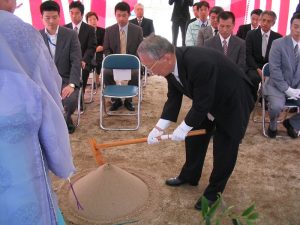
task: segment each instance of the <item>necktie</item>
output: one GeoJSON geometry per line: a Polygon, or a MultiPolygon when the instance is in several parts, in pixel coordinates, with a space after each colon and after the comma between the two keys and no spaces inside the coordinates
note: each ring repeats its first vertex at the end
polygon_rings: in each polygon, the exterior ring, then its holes
{"type": "Polygon", "coordinates": [[[201,29],[203,27],[206,27],[205,23],[202,23],[201,25],[201,29]]]}
{"type": "Polygon", "coordinates": [[[126,35],[124,30],[121,30],[120,33],[120,50],[121,54],[126,54],[126,35]]]}
{"type": "Polygon", "coordinates": [[[218,30],[216,28],[214,31],[214,35],[215,37],[218,33],[218,30]]]}
{"type": "Polygon", "coordinates": [[[138,19],[138,25],[141,26],[142,20],[138,19]]]}
{"type": "Polygon", "coordinates": [[[79,32],[78,31],[78,27],[76,26],[75,25],[74,29],[78,34],[79,32]]]}
{"type": "Polygon", "coordinates": [[[296,64],[296,69],[297,69],[299,62],[300,57],[299,56],[299,47],[297,43],[294,49],[295,58],[296,60],[295,59],[296,63],[295,66],[296,64]]]}
{"type": "Polygon", "coordinates": [[[227,42],[224,38],[223,43],[223,50],[225,57],[227,55],[228,45],[227,46],[227,42]]]}
{"type": "Polygon", "coordinates": [[[262,56],[265,57],[266,55],[267,46],[268,42],[267,40],[268,36],[265,32],[262,37],[262,56]]]}

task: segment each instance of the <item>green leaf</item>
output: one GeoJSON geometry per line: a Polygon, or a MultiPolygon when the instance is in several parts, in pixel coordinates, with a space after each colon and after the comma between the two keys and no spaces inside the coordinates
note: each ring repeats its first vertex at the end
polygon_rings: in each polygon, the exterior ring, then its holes
{"type": "Polygon", "coordinates": [[[208,211],[208,201],[203,195],[201,198],[201,202],[202,214],[203,218],[204,218],[206,219],[208,211]]]}
{"type": "Polygon", "coordinates": [[[207,217],[212,218],[213,218],[214,214],[215,214],[218,207],[220,206],[221,200],[219,197],[211,206],[211,207],[208,212],[207,215],[207,217]]]}
{"type": "Polygon", "coordinates": [[[245,217],[252,213],[255,208],[255,204],[252,205],[245,210],[243,211],[242,216],[245,217]]]}
{"type": "Polygon", "coordinates": [[[243,225],[240,220],[239,218],[233,218],[232,221],[233,225],[243,225]]]}
{"type": "Polygon", "coordinates": [[[219,217],[216,221],[215,225],[220,225],[221,223],[221,221],[219,217]]]}
{"type": "Polygon", "coordinates": [[[255,212],[251,214],[247,217],[247,220],[257,220],[259,216],[260,215],[256,212],[255,212]]]}
{"type": "Polygon", "coordinates": [[[246,220],[247,225],[254,225],[254,222],[251,220],[246,220]]]}

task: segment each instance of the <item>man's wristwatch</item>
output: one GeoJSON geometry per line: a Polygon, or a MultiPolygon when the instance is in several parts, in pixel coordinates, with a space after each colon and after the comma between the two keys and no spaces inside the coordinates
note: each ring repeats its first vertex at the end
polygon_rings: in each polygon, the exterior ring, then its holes
{"type": "Polygon", "coordinates": [[[75,85],[72,83],[70,83],[69,86],[73,88],[75,88],[75,85]]]}

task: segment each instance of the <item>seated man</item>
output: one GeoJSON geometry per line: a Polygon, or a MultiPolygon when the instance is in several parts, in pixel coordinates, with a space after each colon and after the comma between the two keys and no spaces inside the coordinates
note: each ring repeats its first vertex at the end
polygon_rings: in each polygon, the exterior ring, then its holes
{"type": "Polygon", "coordinates": [[[262,12],[262,10],[260,9],[253,9],[251,13],[251,23],[249,24],[240,25],[236,35],[237,36],[245,40],[246,36],[248,32],[248,31],[257,29],[259,26],[259,22],[260,16],[262,12]]]}
{"type": "Polygon", "coordinates": [[[60,14],[60,8],[58,4],[54,1],[46,1],[41,4],[40,9],[42,16],[43,23],[45,27],[45,29],[40,30],[44,40],[55,63],[58,71],[62,79],[62,88],[61,95],[62,101],[65,111],[65,119],[68,127],[69,133],[73,133],[75,129],[71,116],[74,112],[76,110],[80,84],[80,66],[81,54],[80,45],[76,31],[63,27],[59,26],[60,14]]]}
{"type": "Polygon", "coordinates": [[[218,33],[218,16],[223,10],[224,9],[218,6],[215,6],[210,10],[209,15],[210,25],[206,27],[201,28],[198,33],[197,40],[197,46],[202,46],[204,45],[204,41],[217,35],[218,33]]]}
{"type": "Polygon", "coordinates": [[[137,17],[129,21],[130,22],[141,27],[143,31],[143,36],[144,38],[148,36],[153,33],[155,33],[153,22],[153,20],[149,19],[144,17],[144,8],[143,4],[139,3],[137,3],[134,7],[134,11],[137,17]]]}
{"type": "MultiPolygon", "coordinates": [[[[115,15],[117,23],[107,28],[105,32],[103,48],[104,48],[104,53],[106,56],[110,54],[129,54],[136,55],[137,48],[143,39],[143,35],[142,28],[129,22],[130,10],[130,6],[125,2],[119,2],[115,7],[115,15]]],[[[112,99],[113,103],[109,110],[114,111],[118,110],[118,108],[122,106],[122,100],[118,98],[119,99],[112,99]]],[[[127,98],[124,103],[125,107],[130,111],[134,111],[135,109],[132,103],[132,98],[127,98]]],[[[115,83],[112,75],[106,75],[104,79],[104,85],[114,85],[115,83]]],[[[132,79],[127,83],[130,85],[138,85],[138,78],[137,74],[132,74],[132,79]]]]}
{"type": "Polygon", "coordinates": [[[82,91],[84,95],[85,91],[90,71],[92,67],[91,62],[95,54],[96,50],[96,38],[95,31],[93,27],[83,22],[84,9],[84,5],[79,1],[71,1],[70,5],[69,6],[69,11],[70,17],[72,22],[65,25],[65,27],[75,30],[78,35],[79,40],[81,48],[82,58],[81,57],[82,79],[82,91]]]}
{"type": "Polygon", "coordinates": [[[204,41],[204,46],[208,47],[213,48],[221,52],[238,65],[241,70],[245,72],[245,57],[246,59],[245,41],[233,35],[232,34],[234,28],[235,22],[235,17],[233,13],[229,11],[224,11],[219,14],[218,19],[218,26],[219,34],[209,39],[204,41]]]}
{"type": "Polygon", "coordinates": [[[277,16],[273,11],[267,11],[262,12],[260,19],[260,26],[258,29],[252,30],[247,33],[246,40],[246,56],[247,74],[249,78],[254,85],[255,91],[257,92],[259,85],[261,81],[262,69],[263,65],[269,61],[269,52],[273,41],[281,37],[281,35],[271,30],[271,27],[275,24],[277,16]]]}
{"type": "Polygon", "coordinates": [[[196,46],[197,42],[198,33],[200,29],[201,28],[206,27],[210,24],[209,23],[207,18],[209,13],[209,7],[210,9],[209,3],[205,1],[202,1],[197,4],[198,15],[198,19],[193,22],[189,24],[187,29],[185,42],[186,46],[196,46]]]}
{"type": "MultiPolygon", "coordinates": [[[[286,99],[293,99],[298,106],[300,106],[300,56],[299,58],[300,50],[300,37],[299,33],[300,21],[300,13],[296,13],[291,19],[291,35],[278,39],[274,41],[271,49],[269,58],[270,72],[270,77],[265,84],[264,93],[266,96],[269,103],[269,108],[268,108],[270,119],[270,125],[267,131],[268,136],[271,138],[275,138],[277,133],[277,120],[286,102],[286,99]]],[[[300,113],[298,113],[283,122],[283,124],[287,129],[288,135],[293,138],[297,138],[300,134],[300,113]]]]}

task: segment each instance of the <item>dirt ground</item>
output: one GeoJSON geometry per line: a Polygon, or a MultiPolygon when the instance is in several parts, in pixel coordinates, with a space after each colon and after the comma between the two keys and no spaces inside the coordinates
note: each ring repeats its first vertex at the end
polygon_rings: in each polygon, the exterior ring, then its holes
{"type": "MultiPolygon", "coordinates": [[[[228,183],[223,196],[227,205],[234,205],[237,212],[251,205],[251,203],[255,203],[260,216],[259,225],[300,225],[300,151],[299,147],[300,139],[293,140],[288,137],[271,140],[262,135],[261,124],[250,121],[246,135],[240,146],[238,160],[234,171],[228,183]]],[[[183,186],[175,188],[169,187],[164,184],[165,180],[178,174],[185,159],[184,142],[180,143],[169,141],[164,141],[159,144],[150,146],[145,143],[103,149],[102,153],[105,158],[106,162],[135,173],[145,180],[152,192],[150,205],[143,212],[124,221],[132,224],[155,225],[192,225],[200,224],[200,213],[194,209],[194,205],[206,187],[212,167],[212,145],[210,144],[201,180],[197,187],[183,186]]],[[[160,116],[163,105],[166,99],[167,88],[165,79],[157,76],[149,78],[143,94],[143,100],[141,108],[141,127],[136,131],[105,131],[99,128],[99,91],[94,97],[94,102],[87,105],[85,112],[81,117],[80,126],[70,137],[75,165],[79,174],[87,170],[96,169],[97,165],[88,142],[89,138],[96,138],[98,143],[112,142],[118,140],[146,137],[148,133],[156,123],[160,116]]],[[[54,179],[53,184],[61,205],[65,203],[64,180],[54,179]]],[[[85,224],[71,216],[68,207],[64,206],[62,210],[67,224],[85,224]]],[[[178,123],[180,123],[190,106],[190,100],[185,98],[178,123]]],[[[173,124],[168,130],[170,134],[177,124],[173,124]]],[[[110,224],[123,224],[119,220],[110,224]]],[[[280,128],[284,135],[284,128],[280,126],[280,128]]],[[[112,119],[113,123],[118,123],[112,119]]]]}

